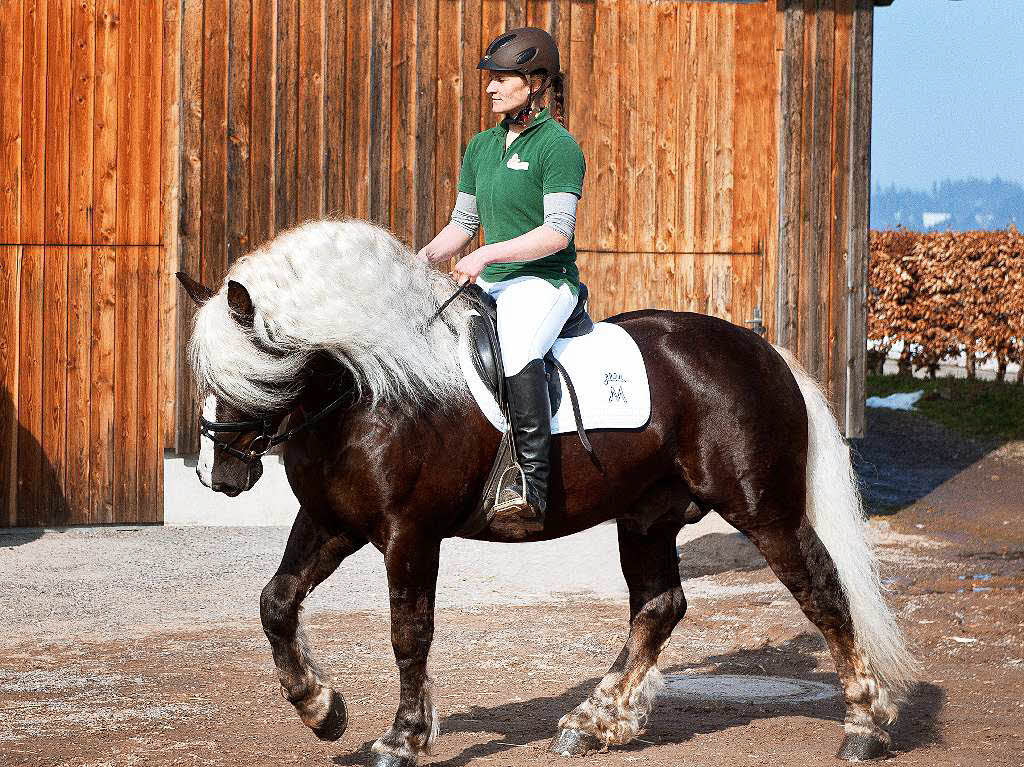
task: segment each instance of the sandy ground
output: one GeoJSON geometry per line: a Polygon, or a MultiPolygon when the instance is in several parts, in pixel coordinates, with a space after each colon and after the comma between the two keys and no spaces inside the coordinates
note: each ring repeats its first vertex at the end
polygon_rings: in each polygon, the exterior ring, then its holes
{"type": "MultiPolygon", "coordinates": [[[[0,534],[0,616],[0,765],[117,767],[135,765],[365,765],[370,744],[390,723],[397,700],[397,676],[391,654],[381,558],[371,547],[359,552],[310,600],[306,618],[320,661],[349,701],[351,724],[342,741],[319,743],[280,697],[267,643],[259,627],[256,597],[283,549],[285,529],[111,528],[57,532],[11,531],[0,534]]],[[[894,731],[895,765],[1024,765],[1024,444],[991,450],[945,479],[909,507],[873,523],[894,605],[923,667],[894,731]]],[[[610,525],[562,541],[513,547],[458,541],[446,543],[431,668],[443,734],[425,765],[562,765],[565,760],[544,751],[560,716],[581,701],[610,664],[625,638],[627,612],[610,525]]],[[[716,688],[699,674],[740,675],[756,686],[788,679],[835,688],[836,678],[823,642],[753,549],[719,520],[708,520],[680,537],[681,569],[690,606],[659,666],[679,686],[716,688]]],[[[773,693],[742,700],[671,695],[662,695],[644,733],[633,744],[579,761],[602,765],[835,765],[842,711],[835,695],[808,699],[773,693]]]]}

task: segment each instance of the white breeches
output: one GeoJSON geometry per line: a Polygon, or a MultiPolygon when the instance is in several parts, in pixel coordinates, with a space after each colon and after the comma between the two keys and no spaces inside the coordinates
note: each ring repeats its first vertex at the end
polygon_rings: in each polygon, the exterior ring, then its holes
{"type": "Polygon", "coordinates": [[[557,288],[539,277],[525,276],[494,283],[478,279],[479,286],[496,299],[498,333],[505,376],[509,377],[521,371],[530,361],[542,358],[551,347],[577,304],[577,299],[569,286],[564,284],[557,288]]]}

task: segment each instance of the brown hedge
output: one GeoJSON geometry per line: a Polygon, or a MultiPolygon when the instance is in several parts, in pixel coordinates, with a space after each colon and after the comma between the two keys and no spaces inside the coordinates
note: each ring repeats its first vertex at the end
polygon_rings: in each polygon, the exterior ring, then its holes
{"type": "MultiPolygon", "coordinates": [[[[933,372],[939,360],[948,355],[956,356],[961,348],[996,357],[1003,371],[1007,362],[1021,362],[1024,357],[1024,235],[1013,229],[1006,231],[985,231],[918,233],[903,230],[870,232],[871,253],[868,298],[868,337],[920,345],[920,352],[904,354],[903,367],[929,367],[933,372]]],[[[968,373],[973,377],[972,355],[968,355],[968,373]]]]}

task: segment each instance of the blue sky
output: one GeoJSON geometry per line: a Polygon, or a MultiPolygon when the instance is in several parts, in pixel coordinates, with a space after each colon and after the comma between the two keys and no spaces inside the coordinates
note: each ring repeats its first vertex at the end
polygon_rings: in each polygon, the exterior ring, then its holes
{"type": "Polygon", "coordinates": [[[995,176],[1024,183],[1024,0],[895,0],[892,6],[875,9],[872,158],[872,182],[929,190],[933,181],[974,176],[988,179],[995,176]]]}

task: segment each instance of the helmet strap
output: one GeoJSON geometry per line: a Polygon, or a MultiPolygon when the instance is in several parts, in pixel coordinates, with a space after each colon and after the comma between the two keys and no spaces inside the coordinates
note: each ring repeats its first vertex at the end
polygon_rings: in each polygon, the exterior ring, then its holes
{"type": "Polygon", "coordinates": [[[544,81],[539,89],[535,92],[531,92],[525,105],[516,114],[512,119],[512,123],[517,125],[526,126],[532,121],[532,114],[534,107],[534,102],[540,98],[546,91],[550,84],[551,80],[550,76],[545,75],[544,81]]]}

